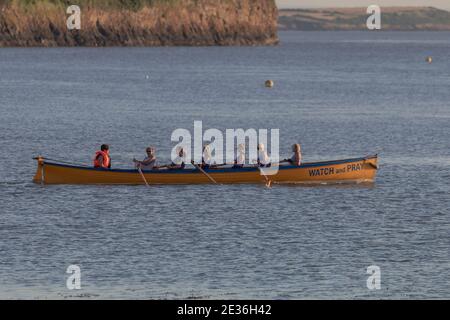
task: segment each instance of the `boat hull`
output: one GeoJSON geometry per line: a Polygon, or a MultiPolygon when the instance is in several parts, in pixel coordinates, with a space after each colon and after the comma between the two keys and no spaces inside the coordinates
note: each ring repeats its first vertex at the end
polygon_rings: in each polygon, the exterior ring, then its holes
{"type": "MultiPolygon", "coordinates": [[[[305,183],[309,184],[320,183],[374,182],[376,176],[378,159],[376,155],[370,157],[301,164],[301,166],[279,166],[276,174],[270,175],[276,168],[264,169],[265,177],[257,167],[211,169],[205,170],[218,184],[261,183],[267,183],[266,177],[273,183],[305,183]]],[[[144,180],[138,170],[125,170],[119,169],[109,170],[67,165],[59,163],[50,162],[38,157],[38,167],[33,182],[40,184],[106,185],[136,185],[145,184],[144,180]]],[[[148,184],[164,185],[169,184],[207,184],[212,182],[205,174],[196,169],[186,169],[182,170],[155,170],[143,172],[148,184]]]]}

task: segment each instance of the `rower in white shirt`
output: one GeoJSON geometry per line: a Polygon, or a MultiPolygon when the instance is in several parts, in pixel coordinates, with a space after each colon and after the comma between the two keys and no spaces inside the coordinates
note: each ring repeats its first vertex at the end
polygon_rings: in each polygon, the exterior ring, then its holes
{"type": "Polygon", "coordinates": [[[270,164],[270,158],[265,150],[265,148],[264,144],[260,143],[259,145],[258,143],[258,158],[257,162],[259,166],[263,167],[271,165],[270,164]]]}

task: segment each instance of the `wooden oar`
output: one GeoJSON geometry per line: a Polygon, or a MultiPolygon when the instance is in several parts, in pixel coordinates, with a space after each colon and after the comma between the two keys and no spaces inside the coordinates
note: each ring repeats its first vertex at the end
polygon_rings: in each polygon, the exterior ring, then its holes
{"type": "Polygon", "coordinates": [[[269,188],[271,187],[272,182],[263,171],[261,167],[260,167],[258,163],[256,165],[261,174],[263,175],[266,181],[266,187],[269,188]]]}
{"type": "Polygon", "coordinates": [[[149,187],[149,185],[142,171],[140,166],[138,166],[138,170],[141,176],[147,187],[149,187]]]}
{"type": "Polygon", "coordinates": [[[205,175],[207,176],[209,180],[213,182],[214,184],[218,184],[215,179],[212,178],[208,173],[204,171],[201,167],[194,163],[194,161],[191,161],[192,165],[194,165],[194,167],[195,167],[205,175]]]}
{"type": "Polygon", "coordinates": [[[262,175],[265,177],[266,181],[266,187],[269,188],[271,187],[272,181],[266,176],[268,175],[265,175],[262,169],[262,167],[261,169],[258,165],[258,168],[262,175]]]}

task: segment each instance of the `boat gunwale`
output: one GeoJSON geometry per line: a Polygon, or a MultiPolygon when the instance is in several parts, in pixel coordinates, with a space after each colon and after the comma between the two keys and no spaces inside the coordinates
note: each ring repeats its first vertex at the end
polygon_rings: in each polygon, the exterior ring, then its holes
{"type": "MultiPolygon", "coordinates": [[[[299,166],[289,165],[281,165],[277,167],[268,167],[265,169],[277,168],[280,170],[289,170],[302,169],[342,164],[355,162],[366,161],[372,159],[377,159],[379,155],[374,155],[364,157],[347,159],[304,163],[299,166]]],[[[96,168],[85,166],[81,166],[71,165],[47,161],[43,157],[43,164],[48,165],[62,167],[72,169],[86,170],[109,173],[138,173],[138,169],[108,169],[96,168]]],[[[231,167],[227,168],[218,169],[214,168],[203,169],[209,173],[235,173],[254,172],[260,169],[257,167],[246,167],[238,168],[231,167]]],[[[199,173],[200,171],[195,168],[190,169],[159,170],[141,170],[146,174],[186,174],[199,173]]]]}

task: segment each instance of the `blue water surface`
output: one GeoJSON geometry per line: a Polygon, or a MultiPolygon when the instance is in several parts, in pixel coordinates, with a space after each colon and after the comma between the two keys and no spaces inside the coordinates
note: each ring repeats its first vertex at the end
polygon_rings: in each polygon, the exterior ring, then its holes
{"type": "Polygon", "coordinates": [[[0,48],[0,298],[62,299],[81,298],[177,299],[182,298],[334,299],[351,298],[450,298],[450,185],[450,32],[281,32],[279,47],[41,48],[0,48]],[[335,186],[275,186],[269,190],[262,185],[192,186],[42,186],[31,184],[36,165],[32,157],[38,155],[88,164],[100,143],[110,143],[115,168],[130,168],[132,157],[142,157],[146,146],[155,144],[161,163],[169,160],[172,130],[179,128],[193,129],[194,120],[202,120],[204,128],[280,128],[281,153],[288,156],[291,143],[301,142],[305,161],[328,160],[380,153],[380,169],[375,185],[335,186]],[[81,268],[81,290],[66,289],[66,268],[73,263],[81,268]],[[381,267],[381,290],[367,290],[367,267],[373,265],[381,267]],[[263,82],[269,78],[275,81],[274,89],[266,89],[263,82]],[[433,64],[425,63],[426,56],[433,56],[433,64]]]}

